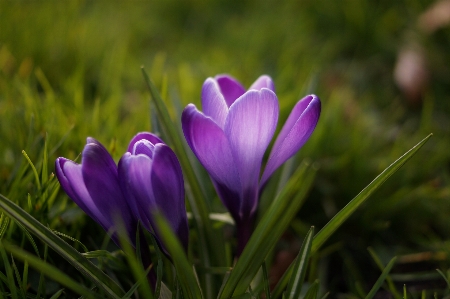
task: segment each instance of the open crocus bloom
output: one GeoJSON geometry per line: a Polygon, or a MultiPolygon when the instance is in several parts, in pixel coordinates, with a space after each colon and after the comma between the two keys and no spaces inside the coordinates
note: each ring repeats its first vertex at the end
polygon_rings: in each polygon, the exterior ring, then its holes
{"type": "Polygon", "coordinates": [[[183,111],[182,120],[183,131],[189,146],[210,175],[219,196],[236,222],[238,234],[238,254],[242,250],[251,234],[259,197],[259,191],[276,169],[297,152],[304,144],[313,132],[319,118],[321,106],[319,98],[314,95],[306,96],[296,104],[287,120],[274,144],[264,171],[260,180],[261,166],[264,154],[276,130],[279,112],[279,106],[272,79],[265,75],[259,77],[247,91],[238,81],[228,75],[220,75],[213,78],[208,78],[205,82],[202,89],[202,102],[203,112],[199,111],[193,104],[189,104],[183,111]]]}
{"type": "MultiPolygon", "coordinates": [[[[150,133],[143,132],[138,134],[131,140],[128,150],[121,159],[118,168],[108,151],[99,142],[92,138],[87,138],[87,143],[82,153],[82,163],[78,164],[65,158],[57,158],[55,172],[63,189],[78,206],[107,231],[115,231],[118,218],[123,222],[129,238],[134,243],[136,233],[137,221],[141,221],[144,227],[154,235],[161,245],[162,243],[154,226],[152,214],[156,212],[162,213],[169,222],[185,248],[187,248],[188,236],[188,229],[184,198],[184,191],[183,180],[180,165],[173,151],[156,136],[150,133]]],[[[119,245],[117,235],[113,233],[112,238],[119,245]]]]}

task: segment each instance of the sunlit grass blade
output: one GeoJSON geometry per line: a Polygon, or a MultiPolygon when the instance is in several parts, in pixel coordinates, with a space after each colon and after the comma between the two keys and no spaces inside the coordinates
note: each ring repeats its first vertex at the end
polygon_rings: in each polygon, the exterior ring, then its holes
{"type": "Polygon", "coordinates": [[[380,276],[377,280],[368,294],[365,298],[366,299],[370,299],[374,297],[376,293],[383,283],[388,275],[390,271],[394,265],[396,260],[396,257],[395,257],[391,259],[391,260],[385,268],[380,276]]]}
{"type": "Polygon", "coordinates": [[[306,275],[306,271],[309,259],[312,242],[314,234],[314,226],[309,231],[304,240],[299,253],[295,261],[293,270],[295,274],[291,276],[286,292],[286,298],[290,299],[294,299],[299,298],[302,287],[303,282],[306,275]]]}
{"type": "Polygon", "coordinates": [[[124,295],[123,290],[108,276],[99,269],[74,248],[61,239],[50,230],[14,203],[7,198],[0,194],[0,207],[13,219],[24,226],[29,231],[35,235],[59,254],[101,289],[112,298],[117,298],[124,295]]]}
{"type": "Polygon", "coordinates": [[[3,242],[0,243],[0,247],[2,247],[19,259],[25,261],[27,261],[29,265],[40,271],[48,277],[53,280],[63,285],[77,293],[81,295],[87,296],[89,298],[102,298],[101,296],[93,292],[87,288],[80,284],[75,281],[63,272],[51,265],[43,261],[37,257],[25,251],[19,247],[3,242]]]}
{"type": "Polygon", "coordinates": [[[391,176],[413,156],[426,142],[433,134],[430,134],[393,163],[388,167],[379,175],[366,187],[342,209],[320,230],[314,238],[311,251],[312,253],[316,252],[335,231],[345,222],[366,199],[370,196],[391,176]]]}
{"type": "Polygon", "coordinates": [[[312,183],[315,176],[315,172],[307,163],[303,163],[290,179],[286,186],[280,194],[273,202],[266,213],[261,219],[230,275],[223,288],[219,298],[230,298],[235,294],[236,296],[244,294],[267,255],[275,245],[283,233],[287,228],[298,211],[312,183]],[[302,187],[298,189],[300,183],[302,187]]]}
{"type": "Polygon", "coordinates": [[[158,228],[158,233],[162,236],[163,242],[169,252],[176,270],[176,274],[182,289],[185,298],[190,299],[198,299],[203,298],[202,293],[199,286],[192,266],[189,262],[185,253],[180,243],[167,222],[162,215],[155,214],[155,217],[158,228]]]}

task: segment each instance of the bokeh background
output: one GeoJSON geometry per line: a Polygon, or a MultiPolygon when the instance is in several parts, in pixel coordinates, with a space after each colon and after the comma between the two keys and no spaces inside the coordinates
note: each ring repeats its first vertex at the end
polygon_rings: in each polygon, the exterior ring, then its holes
{"type": "MultiPolygon", "coordinates": [[[[178,122],[183,107],[190,102],[200,105],[201,85],[206,78],[221,73],[229,73],[249,87],[260,74],[268,74],[274,79],[281,108],[279,128],[297,100],[309,93],[316,93],[322,99],[322,114],[315,133],[293,162],[309,159],[319,167],[314,185],[301,211],[277,249],[271,274],[275,279],[297,252],[307,229],[313,224],[319,229],[388,165],[430,133],[435,134],[425,146],[337,231],[318,256],[310,274],[321,279],[322,289],[355,299],[370,288],[381,273],[366,247],[371,247],[385,265],[395,255],[401,256],[391,276],[398,287],[406,283],[412,292],[423,289],[445,289],[445,283],[434,269],[447,270],[450,250],[450,16],[450,1],[407,0],[399,1],[346,0],[340,1],[306,0],[298,1],[182,1],[0,1],[0,192],[21,205],[42,222],[93,247],[102,240],[104,233],[61,192],[53,194],[52,205],[41,206],[33,201],[37,191],[32,172],[22,153],[24,149],[39,170],[43,167],[43,154],[47,151],[49,172],[53,172],[53,162],[59,155],[76,160],[88,135],[106,144],[117,160],[124,151],[128,141],[137,132],[151,129],[150,98],[140,70],[143,65],[169,105],[174,122],[178,122]]],[[[209,193],[219,212],[224,211],[211,187],[209,193]]],[[[14,229],[2,237],[20,240],[14,229]]]]}

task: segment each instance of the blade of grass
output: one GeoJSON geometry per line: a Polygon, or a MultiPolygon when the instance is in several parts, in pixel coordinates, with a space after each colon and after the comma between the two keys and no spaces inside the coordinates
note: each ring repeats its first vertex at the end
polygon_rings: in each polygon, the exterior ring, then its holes
{"type": "Polygon", "coordinates": [[[22,153],[28,162],[31,167],[33,171],[38,189],[39,190],[41,189],[41,185],[38,173],[34,165],[29,157],[25,151],[26,150],[22,150],[22,153]]]}
{"type": "MultiPolygon", "coordinates": [[[[134,276],[139,284],[135,287],[140,287],[142,294],[144,298],[153,299],[154,297],[150,285],[147,280],[147,275],[151,268],[150,266],[147,270],[144,270],[140,257],[136,255],[135,251],[128,239],[127,233],[124,231],[119,231],[120,244],[125,254],[128,264],[131,269],[134,276]]],[[[137,231],[136,236],[136,248],[140,248],[141,244],[140,236],[139,231],[137,231]]],[[[132,294],[130,294],[131,289],[123,298],[129,298],[132,294]]],[[[123,225],[119,225],[119,227],[124,227],[123,225]]],[[[138,223],[138,229],[140,229],[138,223]]]]}
{"type": "Polygon", "coordinates": [[[163,273],[163,265],[162,254],[160,249],[155,238],[152,234],[148,233],[149,236],[152,244],[155,250],[157,258],[157,268],[156,266],[157,272],[157,278],[155,290],[155,298],[159,298],[161,290],[162,279],[163,273]]]}
{"type": "MultiPolygon", "coordinates": [[[[189,185],[186,190],[198,233],[200,245],[199,248],[201,252],[200,255],[204,267],[211,267],[211,253],[218,253],[218,250],[214,251],[210,246],[213,246],[215,238],[209,218],[209,210],[207,204],[206,197],[203,190],[200,185],[196,175],[190,162],[182,142],[184,137],[174,125],[166,106],[161,97],[157,89],[148,76],[143,66],[141,69],[146,83],[149,90],[158,114],[161,125],[160,127],[168,141],[173,147],[182,167],[184,176],[189,185]]],[[[207,297],[212,297],[212,288],[213,284],[211,275],[205,275],[206,293],[207,297]]],[[[224,258],[215,255],[216,265],[219,265],[224,258]]]]}
{"type": "Polygon", "coordinates": [[[268,274],[266,263],[267,262],[263,262],[262,267],[263,273],[264,287],[266,298],[267,299],[271,299],[270,288],[270,286],[268,274]]]}
{"type": "Polygon", "coordinates": [[[309,259],[312,242],[314,234],[314,227],[311,228],[306,236],[299,253],[295,261],[294,267],[295,275],[291,276],[285,295],[290,299],[294,299],[299,298],[302,287],[303,282],[306,275],[306,271],[309,259]]]}
{"type": "Polygon", "coordinates": [[[19,259],[23,261],[27,261],[29,265],[37,269],[43,273],[48,277],[53,280],[63,285],[77,293],[81,295],[87,296],[89,298],[103,298],[98,294],[93,292],[84,286],[78,283],[71,278],[63,272],[58,269],[35,256],[14,245],[12,245],[3,241],[0,243],[0,247],[5,249],[19,259]]]}
{"type": "MultiPolygon", "coordinates": [[[[314,238],[311,250],[311,254],[315,253],[325,242],[360,205],[373,193],[393,174],[413,156],[426,142],[433,134],[430,134],[393,163],[378,176],[340,211],[325,225],[314,238]]],[[[293,271],[293,266],[292,263],[276,286],[273,293],[279,295],[286,286],[293,271]]]]}
{"type": "Polygon", "coordinates": [[[430,134],[393,163],[388,167],[379,175],[366,187],[342,209],[320,230],[314,238],[311,251],[312,253],[316,252],[335,231],[348,219],[362,203],[374,193],[379,187],[414,155],[428,140],[433,135],[430,134]]]}
{"type": "Polygon", "coordinates": [[[61,237],[67,238],[75,243],[78,243],[83,249],[85,254],[86,253],[89,251],[85,245],[80,241],[75,238],[72,237],[63,233],[59,232],[55,230],[52,230],[53,233],[61,237]]]}
{"type": "Polygon", "coordinates": [[[15,223],[19,226],[18,227],[22,229],[26,237],[27,237],[31,244],[37,256],[40,258],[40,254],[37,246],[33,238],[26,228],[21,224],[19,223],[15,223]]]}
{"type": "Polygon", "coordinates": [[[2,239],[9,225],[10,220],[2,211],[0,219],[0,240],[2,239]]]}
{"type": "Polygon", "coordinates": [[[15,284],[13,271],[4,248],[1,245],[3,241],[0,241],[0,255],[2,256],[4,268],[5,268],[7,283],[10,293],[12,299],[18,299],[17,288],[15,284]]]}
{"type": "Polygon", "coordinates": [[[28,271],[29,267],[28,266],[28,262],[26,261],[24,261],[23,275],[22,284],[22,288],[26,291],[28,287],[28,271]]]}
{"type": "MultiPolygon", "coordinates": [[[[41,181],[43,186],[46,185],[46,184],[48,180],[48,155],[47,151],[48,137],[48,133],[45,134],[44,142],[43,157],[41,175],[41,181]]],[[[47,188],[42,194],[41,199],[42,203],[47,201],[48,195],[47,188]]]]}
{"type": "Polygon", "coordinates": [[[317,279],[310,287],[305,295],[304,299],[316,299],[318,294],[319,288],[319,282],[317,279]]]}
{"type": "Polygon", "coordinates": [[[366,299],[372,299],[385,280],[396,261],[396,257],[395,257],[391,259],[391,260],[388,264],[384,269],[382,273],[368,294],[365,298],[366,299]]]}
{"type": "Polygon", "coordinates": [[[312,183],[315,176],[315,171],[306,163],[302,163],[298,169],[291,178],[284,189],[273,202],[257,226],[225,284],[218,298],[229,298],[235,295],[237,296],[245,293],[253,278],[256,274],[267,255],[275,245],[281,236],[297,213],[312,183]],[[297,191],[300,181],[303,187],[297,191]]]}
{"type": "Polygon", "coordinates": [[[52,295],[53,296],[49,298],[52,299],[58,299],[63,293],[65,289],[60,289],[60,290],[56,292],[56,293],[52,295]]]}
{"type": "Polygon", "coordinates": [[[26,290],[27,289],[23,288],[23,281],[20,275],[20,273],[17,267],[14,259],[12,255],[11,256],[12,268],[13,268],[16,278],[20,293],[22,298],[26,298],[26,290]]]}
{"type": "Polygon", "coordinates": [[[162,236],[163,242],[169,252],[176,270],[176,274],[184,295],[184,298],[195,299],[203,298],[203,296],[200,289],[192,267],[187,258],[186,254],[177,238],[169,225],[162,215],[155,214],[155,218],[158,228],[158,233],[162,236]]]}
{"type": "Polygon", "coordinates": [[[436,270],[443,278],[446,282],[447,284],[447,288],[450,289],[450,282],[443,272],[439,269],[436,269],[436,270]]]}
{"type": "MultiPolygon", "coordinates": [[[[142,283],[146,281],[147,277],[147,274],[150,272],[151,268],[150,266],[145,272],[143,276],[139,279],[122,298],[123,299],[129,299],[139,287],[142,283]]],[[[150,296],[152,297],[144,297],[147,298],[154,298],[153,295],[152,296],[150,292],[150,296]]],[[[158,298],[157,296],[156,298],[158,298]]]]}
{"type": "MultiPolygon", "coordinates": [[[[400,299],[402,297],[401,296],[398,292],[390,276],[388,275],[387,274],[386,279],[390,292],[393,294],[394,298],[400,299]]],[[[369,247],[368,250],[373,259],[381,271],[383,271],[384,267],[384,266],[380,259],[376,253],[373,249],[374,248],[369,247]]]]}
{"type": "Polygon", "coordinates": [[[114,298],[120,298],[117,296],[123,296],[124,294],[123,290],[108,276],[88,260],[74,248],[64,241],[17,205],[4,196],[0,194],[0,206],[8,215],[19,223],[58,253],[100,288],[106,292],[110,296],[114,298]]]}
{"type": "MultiPolygon", "coordinates": [[[[37,295],[36,297],[39,298],[41,294],[45,293],[45,277],[41,271],[40,274],[38,286],[37,295]]],[[[43,261],[44,263],[47,261],[48,253],[48,245],[46,244],[44,244],[44,250],[43,261]]]]}

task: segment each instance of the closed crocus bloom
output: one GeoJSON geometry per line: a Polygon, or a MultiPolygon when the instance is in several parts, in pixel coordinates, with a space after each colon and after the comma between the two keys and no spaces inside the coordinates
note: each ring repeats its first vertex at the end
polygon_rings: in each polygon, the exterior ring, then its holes
{"type": "MultiPolygon", "coordinates": [[[[134,244],[136,225],[137,225],[136,218],[131,214],[131,210],[128,203],[121,190],[119,182],[118,169],[114,161],[111,156],[101,143],[94,139],[89,137],[82,153],[82,163],[78,164],[70,160],[61,157],[56,159],[55,168],[56,175],[63,189],[67,194],[81,209],[104,228],[107,232],[114,232],[118,229],[115,225],[118,220],[123,223],[130,239],[134,244]]],[[[117,235],[115,232],[112,237],[116,244],[119,244],[117,235]]]]}
{"type": "Polygon", "coordinates": [[[252,233],[254,218],[258,203],[260,191],[275,170],[298,151],[311,135],[317,123],[320,113],[320,99],[314,95],[307,96],[299,101],[295,106],[287,120],[274,144],[264,171],[260,180],[263,156],[276,130],[279,112],[279,106],[272,79],[265,75],[259,77],[247,91],[238,81],[228,75],[220,75],[213,78],[208,78],[205,82],[202,89],[202,102],[203,112],[199,111],[193,104],[189,104],[183,112],[182,119],[183,132],[190,147],[199,160],[209,173],[218,194],[224,204],[230,212],[236,223],[238,238],[238,255],[240,254],[252,233]]]}
{"type": "Polygon", "coordinates": [[[119,162],[119,177],[122,190],[127,199],[133,214],[138,216],[145,228],[153,233],[165,252],[167,252],[158,235],[158,231],[155,225],[153,214],[156,212],[161,213],[169,223],[181,242],[185,249],[187,249],[188,243],[188,225],[185,204],[184,185],[181,167],[177,158],[174,152],[156,136],[150,133],[140,133],[131,140],[127,153],[124,154],[119,162]]]}
{"type": "MultiPolygon", "coordinates": [[[[117,167],[108,151],[101,144],[92,138],[88,138],[88,142],[82,154],[82,164],[77,164],[64,158],[58,158],[56,162],[56,174],[63,188],[72,200],[106,230],[114,229],[115,220],[119,216],[125,224],[130,240],[134,240],[136,233],[137,221],[141,222],[145,228],[151,232],[162,246],[163,250],[167,253],[158,235],[158,231],[154,228],[153,213],[158,212],[164,215],[178,236],[184,247],[187,248],[188,234],[188,227],[184,199],[184,191],[183,180],[180,165],[173,151],[156,136],[150,133],[143,132],[136,135],[131,141],[127,152],[122,156],[117,167]]],[[[117,237],[113,234],[113,238],[117,244],[117,237]]]]}

